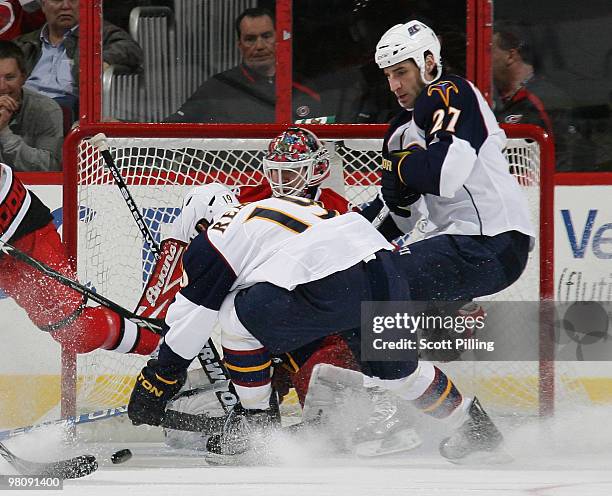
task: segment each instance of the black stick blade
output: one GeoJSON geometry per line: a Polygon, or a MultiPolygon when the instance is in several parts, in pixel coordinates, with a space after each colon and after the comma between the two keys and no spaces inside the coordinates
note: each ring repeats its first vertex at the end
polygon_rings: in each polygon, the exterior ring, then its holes
{"type": "Polygon", "coordinates": [[[38,469],[40,470],[36,475],[48,477],[55,477],[63,479],[74,479],[83,477],[89,475],[98,469],[98,464],[96,458],[91,455],[81,455],[73,458],[49,463],[39,464],[38,469]]]}

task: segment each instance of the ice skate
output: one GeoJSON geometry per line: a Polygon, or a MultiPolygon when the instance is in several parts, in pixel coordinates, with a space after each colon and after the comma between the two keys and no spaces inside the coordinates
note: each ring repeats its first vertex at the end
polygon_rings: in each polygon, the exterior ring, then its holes
{"type": "Polygon", "coordinates": [[[441,454],[451,462],[460,464],[475,463],[507,463],[513,459],[503,448],[503,436],[480,404],[477,398],[473,398],[468,411],[468,418],[455,433],[441,442],[439,449],[441,454]]]}
{"type": "Polygon", "coordinates": [[[390,393],[375,387],[372,392],[374,410],[365,424],[357,429],[353,437],[353,444],[356,455],[365,457],[382,456],[410,450],[416,448],[423,442],[413,427],[410,417],[400,403],[400,400],[390,393]]]}
{"type": "Polygon", "coordinates": [[[262,410],[246,409],[240,404],[235,405],[228,415],[226,419],[221,433],[210,436],[207,443],[208,452],[205,457],[206,461],[211,464],[224,465],[256,465],[269,463],[271,459],[269,452],[270,437],[280,426],[280,417],[278,406],[275,402],[270,408],[262,410]]]}

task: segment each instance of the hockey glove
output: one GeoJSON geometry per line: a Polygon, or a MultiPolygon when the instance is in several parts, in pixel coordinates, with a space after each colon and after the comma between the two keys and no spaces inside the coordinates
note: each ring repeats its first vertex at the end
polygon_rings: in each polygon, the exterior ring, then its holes
{"type": "Polygon", "coordinates": [[[397,215],[403,217],[410,217],[411,213],[410,206],[420,198],[421,194],[412,191],[401,183],[396,173],[384,169],[382,172],[381,190],[384,201],[391,211],[397,215]]]}
{"type": "Polygon", "coordinates": [[[148,424],[149,425],[160,425],[164,417],[167,403],[177,394],[185,382],[187,374],[185,370],[171,376],[165,372],[161,373],[158,360],[152,358],[138,375],[134,388],[131,394],[128,406],[128,416],[134,425],[148,424]]]}
{"type": "Polygon", "coordinates": [[[420,193],[413,191],[400,180],[399,170],[403,161],[408,155],[423,150],[419,145],[414,144],[406,150],[391,153],[389,159],[383,159],[381,190],[384,201],[391,211],[397,215],[403,217],[411,217],[410,206],[420,198],[420,193]]]}

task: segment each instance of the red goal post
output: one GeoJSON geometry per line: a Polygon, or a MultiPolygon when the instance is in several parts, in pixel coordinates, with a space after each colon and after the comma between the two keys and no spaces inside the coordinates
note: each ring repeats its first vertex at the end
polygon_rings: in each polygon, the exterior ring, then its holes
{"type": "MultiPolygon", "coordinates": [[[[266,142],[284,129],[286,125],[219,125],[102,123],[77,127],[67,136],[64,147],[64,220],[63,235],[69,254],[75,262],[82,283],[91,283],[100,293],[129,308],[138,299],[147,263],[142,240],[125,204],[97,152],[88,143],[88,139],[100,132],[107,134],[111,151],[140,209],[151,213],[149,220],[161,229],[178,207],[185,187],[205,181],[219,180],[233,185],[257,183],[263,181],[259,168],[261,154],[266,142]]],[[[540,128],[527,125],[503,125],[513,148],[508,147],[507,154],[511,160],[514,174],[523,186],[536,186],[539,233],[538,269],[531,284],[540,300],[553,299],[553,198],[554,148],[551,138],[540,128]]],[[[77,358],[67,353],[62,357],[62,415],[116,406],[126,402],[133,377],[144,360],[106,352],[77,358]],[[79,378],[79,392],[77,396],[77,374],[79,378]]],[[[321,125],[309,126],[326,144],[332,153],[332,176],[330,185],[356,203],[367,200],[372,196],[378,181],[379,149],[386,125],[321,125]]],[[[537,398],[540,413],[551,413],[554,403],[554,369],[552,360],[545,360],[551,341],[547,333],[541,330],[541,359],[539,365],[537,398]]]]}

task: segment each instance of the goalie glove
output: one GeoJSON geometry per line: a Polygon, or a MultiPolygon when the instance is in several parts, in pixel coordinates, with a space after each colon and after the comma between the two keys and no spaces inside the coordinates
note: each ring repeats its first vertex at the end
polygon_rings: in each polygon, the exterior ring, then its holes
{"type": "Polygon", "coordinates": [[[134,425],[148,424],[156,426],[160,425],[164,417],[167,403],[177,394],[185,382],[187,375],[185,370],[172,374],[164,370],[162,371],[158,360],[151,359],[138,375],[128,405],[128,416],[134,425]]]}
{"type": "Polygon", "coordinates": [[[400,172],[403,160],[411,154],[422,149],[419,145],[413,143],[408,149],[396,152],[392,152],[389,159],[383,158],[382,168],[381,191],[384,201],[391,211],[397,215],[403,217],[410,217],[411,213],[410,206],[420,198],[421,194],[412,190],[402,182],[400,172]]]}

